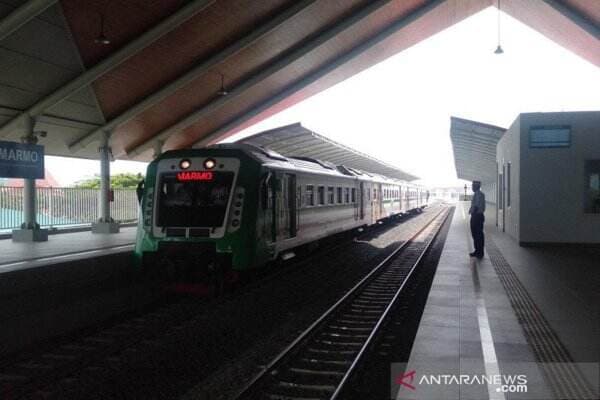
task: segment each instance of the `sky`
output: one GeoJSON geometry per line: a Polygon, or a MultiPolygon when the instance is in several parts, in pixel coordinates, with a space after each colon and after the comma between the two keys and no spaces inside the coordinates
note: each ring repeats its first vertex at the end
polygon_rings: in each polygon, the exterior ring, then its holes
{"type": "MultiPolygon", "coordinates": [[[[421,177],[424,184],[435,186],[463,185],[456,177],[449,134],[451,115],[508,128],[520,112],[536,112],[600,110],[600,68],[572,53],[506,14],[501,13],[501,43],[505,54],[493,54],[497,44],[497,9],[491,7],[463,21],[341,83],[240,132],[225,141],[231,141],[265,130],[297,122],[318,133],[421,177]]],[[[68,185],[97,173],[100,164],[96,161],[46,157],[46,167],[61,184],[68,185]]],[[[144,172],[146,163],[117,161],[111,164],[111,172],[144,172]]]]}

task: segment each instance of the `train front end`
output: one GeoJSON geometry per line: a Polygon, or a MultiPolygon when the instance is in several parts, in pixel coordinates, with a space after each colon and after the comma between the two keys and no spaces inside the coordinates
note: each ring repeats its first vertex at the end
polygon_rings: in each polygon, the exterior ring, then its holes
{"type": "Polygon", "coordinates": [[[232,149],[206,148],[208,149],[170,151],[163,154],[151,163],[148,168],[141,205],[135,251],[136,264],[146,271],[154,271],[158,274],[193,280],[232,270],[242,270],[254,263],[253,230],[255,216],[252,211],[257,209],[255,187],[246,183],[255,181],[260,166],[241,151],[232,149]]]}

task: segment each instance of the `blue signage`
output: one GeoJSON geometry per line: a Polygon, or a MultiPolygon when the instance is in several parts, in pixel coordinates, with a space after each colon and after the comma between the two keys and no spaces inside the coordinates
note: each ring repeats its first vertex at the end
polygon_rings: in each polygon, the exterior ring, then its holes
{"type": "Polygon", "coordinates": [[[44,179],[44,147],[40,145],[24,144],[14,142],[0,141],[0,177],[15,178],[44,179]]]}

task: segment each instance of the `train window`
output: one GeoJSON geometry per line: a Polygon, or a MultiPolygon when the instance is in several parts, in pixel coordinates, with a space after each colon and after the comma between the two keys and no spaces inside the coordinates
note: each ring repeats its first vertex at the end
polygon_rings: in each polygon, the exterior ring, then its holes
{"type": "Polygon", "coordinates": [[[352,188],[352,203],[355,203],[356,201],[356,188],[352,188]]]}
{"type": "Polygon", "coordinates": [[[600,160],[586,160],[584,165],[585,177],[585,187],[584,210],[587,213],[600,214],[600,160]]]}
{"type": "Polygon", "coordinates": [[[366,191],[367,196],[367,200],[368,202],[371,198],[371,192],[369,188],[367,188],[366,191]]]}
{"type": "Polygon", "coordinates": [[[339,204],[343,203],[343,189],[341,187],[337,187],[337,203],[339,204]]]}
{"type": "Polygon", "coordinates": [[[325,187],[323,186],[319,186],[318,189],[318,205],[324,205],[325,203],[325,187]]]}
{"type": "Polygon", "coordinates": [[[176,173],[166,173],[161,175],[159,188],[158,211],[157,225],[163,227],[219,227],[223,225],[230,193],[234,177],[234,172],[214,171],[210,181],[179,181],[176,173]]]}
{"type": "Polygon", "coordinates": [[[328,204],[334,204],[334,188],[332,187],[328,187],[327,190],[328,204]]]}
{"type": "Polygon", "coordinates": [[[308,206],[314,206],[314,186],[312,185],[306,185],[305,194],[305,204],[308,206]]]}
{"type": "Polygon", "coordinates": [[[376,200],[377,200],[377,190],[375,187],[373,190],[373,199],[376,200]]]}
{"type": "Polygon", "coordinates": [[[349,188],[345,188],[345,203],[349,203],[350,201],[350,190],[349,188]]]}

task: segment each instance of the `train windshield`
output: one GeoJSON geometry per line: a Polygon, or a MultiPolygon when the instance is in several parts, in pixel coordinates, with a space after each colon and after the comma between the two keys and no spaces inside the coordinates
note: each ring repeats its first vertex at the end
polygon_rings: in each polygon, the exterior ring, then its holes
{"type": "Polygon", "coordinates": [[[158,206],[157,225],[173,227],[222,227],[226,215],[227,205],[234,177],[234,172],[214,171],[186,171],[175,173],[166,173],[161,176],[158,198],[158,206]]]}

